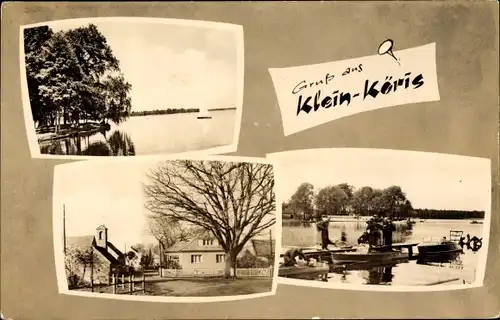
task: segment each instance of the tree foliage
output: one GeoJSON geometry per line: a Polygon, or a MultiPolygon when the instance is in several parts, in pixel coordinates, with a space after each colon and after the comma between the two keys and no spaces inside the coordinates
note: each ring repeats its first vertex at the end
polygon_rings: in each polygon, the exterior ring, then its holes
{"type": "Polygon", "coordinates": [[[349,200],[348,194],[339,186],[329,186],[319,190],[315,198],[316,207],[318,216],[327,215],[337,214],[341,214],[344,212],[349,200]]]}
{"type": "Polygon", "coordinates": [[[315,196],[314,191],[314,186],[309,183],[302,183],[297,190],[292,196],[288,204],[289,208],[295,212],[295,214],[300,220],[307,221],[313,217],[314,213],[314,200],[315,196]]]}
{"type": "Polygon", "coordinates": [[[76,246],[70,246],[66,249],[65,260],[65,270],[69,288],[77,288],[84,285],[88,285],[88,281],[86,281],[86,276],[92,267],[94,272],[95,273],[101,273],[106,271],[105,265],[98,255],[94,251],[91,247],[87,248],[83,248],[76,246]]]}
{"type": "Polygon", "coordinates": [[[24,30],[24,46],[27,81],[33,120],[40,126],[58,126],[61,115],[65,123],[69,122],[77,124],[82,120],[105,121],[110,120],[118,124],[130,115],[131,101],[129,94],[131,86],[125,79],[119,68],[119,64],[105,38],[93,23],[87,26],[65,31],[54,32],[47,26],[28,28],[24,30]]]}
{"type": "Polygon", "coordinates": [[[271,165],[255,163],[190,160],[177,160],[167,162],[154,170],[148,175],[150,183],[143,186],[147,199],[146,208],[159,217],[167,217],[174,220],[183,222],[209,232],[216,238],[226,254],[226,264],[225,275],[229,278],[231,268],[236,267],[236,258],[245,245],[249,240],[265,231],[275,224],[275,201],[273,169],[271,165]]]}
{"type": "Polygon", "coordinates": [[[246,250],[243,255],[239,258],[237,260],[237,267],[242,268],[266,268],[270,266],[271,265],[270,261],[267,261],[258,257],[253,254],[248,250],[246,250]]]}

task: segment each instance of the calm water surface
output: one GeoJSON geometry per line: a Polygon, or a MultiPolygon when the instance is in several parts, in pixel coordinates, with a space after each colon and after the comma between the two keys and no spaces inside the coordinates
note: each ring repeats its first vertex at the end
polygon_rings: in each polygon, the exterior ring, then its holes
{"type": "MultiPolygon", "coordinates": [[[[411,285],[449,279],[455,276],[470,282],[475,281],[475,271],[478,265],[478,257],[484,253],[483,248],[476,252],[464,248],[464,252],[461,256],[463,270],[455,269],[446,264],[442,266],[428,266],[416,265],[414,261],[400,264],[363,268],[366,270],[352,270],[338,273],[330,273],[328,281],[336,283],[396,285],[411,285]]],[[[397,229],[393,236],[393,242],[419,242],[440,240],[443,236],[449,238],[449,230],[459,230],[471,236],[483,237],[483,224],[471,224],[469,220],[426,220],[422,222],[417,221],[410,232],[406,232],[403,223],[396,223],[397,229]]],[[[282,241],[284,247],[303,247],[314,246],[317,242],[317,234],[315,226],[303,227],[294,227],[284,225],[282,231],[282,241]]],[[[342,231],[346,232],[348,243],[357,244],[357,239],[365,229],[367,222],[331,222],[329,230],[331,240],[339,239],[342,231]]]]}
{"type": "MultiPolygon", "coordinates": [[[[129,117],[126,121],[118,125],[110,123],[112,129],[104,134],[97,133],[89,137],[80,138],[81,148],[84,149],[90,144],[97,142],[106,142],[106,138],[111,136],[114,132],[118,131],[129,136],[134,145],[136,155],[147,155],[176,153],[194,151],[232,144],[234,135],[236,116],[236,110],[210,111],[211,119],[197,119],[197,113],[191,113],[160,115],[140,116],[129,117]]],[[[74,144],[74,138],[71,138],[66,141],[61,141],[61,146],[66,150],[67,143],[74,144]]]]}

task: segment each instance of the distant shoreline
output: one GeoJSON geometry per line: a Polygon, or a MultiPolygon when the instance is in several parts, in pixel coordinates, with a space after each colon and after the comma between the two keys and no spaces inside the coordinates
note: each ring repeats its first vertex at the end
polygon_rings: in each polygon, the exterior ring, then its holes
{"type": "MultiPolygon", "coordinates": [[[[157,110],[135,111],[131,111],[130,116],[134,117],[141,116],[162,115],[178,114],[187,113],[196,113],[200,111],[200,109],[198,108],[194,108],[186,109],[183,108],[179,109],[167,109],[157,110]]],[[[215,108],[211,109],[207,109],[209,112],[218,111],[236,110],[238,108],[215,108]]]]}

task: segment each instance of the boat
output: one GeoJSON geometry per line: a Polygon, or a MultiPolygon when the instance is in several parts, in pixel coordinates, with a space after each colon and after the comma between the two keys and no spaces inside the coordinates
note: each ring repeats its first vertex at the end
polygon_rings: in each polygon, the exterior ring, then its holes
{"type": "Polygon", "coordinates": [[[200,110],[197,116],[197,119],[212,119],[212,117],[208,111],[207,109],[200,109],[200,110]]]}
{"type": "Polygon", "coordinates": [[[326,265],[318,265],[313,267],[311,266],[282,266],[279,268],[278,275],[280,277],[299,279],[306,280],[314,280],[320,278],[325,279],[328,274],[329,270],[329,266],[325,264],[326,265]]]}
{"type": "Polygon", "coordinates": [[[409,260],[409,253],[397,250],[391,251],[385,251],[363,252],[355,251],[357,252],[346,252],[332,253],[332,262],[335,264],[365,263],[372,262],[405,262],[409,260]]]}
{"type": "Polygon", "coordinates": [[[462,248],[454,241],[444,241],[440,242],[428,243],[419,244],[417,247],[418,251],[418,255],[417,262],[421,264],[431,262],[437,262],[442,263],[455,261],[459,257],[462,252],[462,248]]]}

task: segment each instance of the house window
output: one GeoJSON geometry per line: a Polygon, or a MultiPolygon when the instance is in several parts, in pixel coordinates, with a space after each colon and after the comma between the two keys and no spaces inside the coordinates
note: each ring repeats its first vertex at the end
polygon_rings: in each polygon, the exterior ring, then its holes
{"type": "Polygon", "coordinates": [[[225,262],[225,255],[223,254],[217,254],[216,257],[216,263],[221,263],[225,262]]]}
{"type": "Polygon", "coordinates": [[[212,239],[206,239],[202,241],[203,246],[213,246],[214,244],[214,240],[212,239]]]}
{"type": "Polygon", "coordinates": [[[201,263],[202,261],[202,255],[191,255],[191,263],[201,263]]]}
{"type": "Polygon", "coordinates": [[[102,240],[103,238],[102,239],[103,231],[100,231],[99,234],[99,240],[102,240]]]}
{"type": "Polygon", "coordinates": [[[179,262],[179,256],[175,255],[169,255],[169,260],[173,260],[174,261],[179,262]]]}

